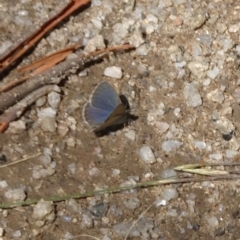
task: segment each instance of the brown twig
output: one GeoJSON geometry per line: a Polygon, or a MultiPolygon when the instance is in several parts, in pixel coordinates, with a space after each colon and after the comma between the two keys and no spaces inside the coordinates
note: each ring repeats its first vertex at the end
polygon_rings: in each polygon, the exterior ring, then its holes
{"type": "Polygon", "coordinates": [[[56,85],[46,85],[48,86],[44,86],[34,91],[20,101],[16,104],[10,109],[9,109],[1,116],[0,117],[0,123],[2,123],[3,129],[1,129],[1,124],[0,127],[0,132],[3,132],[8,126],[10,122],[16,120],[14,119],[19,118],[27,107],[32,104],[39,98],[42,96],[47,94],[52,91],[59,92],[60,92],[60,88],[56,85]]]}
{"type": "MultiPolygon", "coordinates": [[[[82,70],[86,64],[102,58],[107,53],[111,51],[118,50],[129,50],[135,48],[132,46],[127,44],[125,45],[117,46],[104,49],[96,51],[92,53],[86,54],[81,54],[77,57],[73,59],[69,59],[57,65],[56,66],[40,75],[32,77],[32,78],[22,84],[7,92],[2,93],[0,96],[0,111],[10,107],[12,105],[37,89],[45,85],[55,84],[59,84],[61,80],[65,78],[74,72],[78,69],[82,70]]],[[[9,122],[19,117],[16,110],[13,110],[6,114],[5,112],[4,117],[0,117],[0,133],[4,131],[7,127],[9,122]]]]}
{"type": "Polygon", "coordinates": [[[133,49],[134,47],[130,45],[123,45],[117,46],[101,50],[96,51],[92,53],[86,54],[81,54],[77,57],[72,59],[67,60],[55,66],[51,69],[47,71],[40,75],[34,76],[26,82],[14,88],[7,92],[1,93],[0,98],[0,112],[7,108],[11,106],[15,103],[20,100],[28,94],[42,86],[50,84],[59,84],[60,81],[72,73],[72,71],[76,71],[76,69],[84,69],[85,64],[101,58],[103,57],[103,55],[110,51],[118,50],[122,50],[133,49]]]}
{"type": "Polygon", "coordinates": [[[61,10],[61,12],[43,24],[40,29],[39,29],[34,33],[28,37],[13,49],[9,52],[4,55],[0,60],[0,73],[4,70],[18,59],[35,44],[50,30],[54,27],[61,21],[65,18],[72,14],[74,11],[87,4],[91,1],[89,0],[72,0],[65,8],[61,10]]]}

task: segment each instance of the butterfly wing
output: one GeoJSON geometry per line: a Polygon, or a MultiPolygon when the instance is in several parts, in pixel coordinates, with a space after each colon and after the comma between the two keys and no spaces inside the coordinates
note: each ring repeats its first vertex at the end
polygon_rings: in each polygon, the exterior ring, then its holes
{"type": "Polygon", "coordinates": [[[97,86],[93,92],[93,93],[90,99],[90,102],[92,106],[97,108],[102,109],[106,111],[109,111],[109,116],[120,103],[121,105],[121,101],[118,95],[113,87],[107,82],[103,82],[98,85],[97,86]]]}
{"type": "Polygon", "coordinates": [[[83,117],[84,121],[93,127],[95,132],[103,130],[104,128],[124,122],[125,116],[125,112],[126,110],[114,88],[107,82],[103,82],[97,85],[92,94],[89,101],[85,105],[83,109],[83,117]]]}
{"type": "Polygon", "coordinates": [[[96,128],[100,125],[108,118],[111,113],[111,111],[109,114],[109,111],[106,111],[102,109],[94,107],[88,102],[87,102],[84,107],[83,110],[83,117],[84,121],[94,128],[96,128]]]}
{"type": "Polygon", "coordinates": [[[125,106],[122,104],[120,104],[111,114],[107,119],[108,120],[105,120],[103,124],[102,124],[93,131],[97,132],[102,131],[102,130],[107,128],[111,126],[125,123],[127,118],[127,114],[125,106]]]}

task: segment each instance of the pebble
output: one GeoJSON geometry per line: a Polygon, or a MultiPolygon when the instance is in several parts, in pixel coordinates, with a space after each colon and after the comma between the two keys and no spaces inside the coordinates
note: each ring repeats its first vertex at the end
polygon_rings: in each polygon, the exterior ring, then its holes
{"type": "Polygon", "coordinates": [[[134,210],[135,209],[140,207],[141,205],[141,203],[139,199],[134,197],[127,199],[123,202],[126,208],[134,210]]]}
{"type": "Polygon", "coordinates": [[[214,228],[218,226],[219,224],[219,223],[216,217],[214,216],[206,216],[206,220],[211,227],[214,228]]]}
{"type": "Polygon", "coordinates": [[[42,107],[47,101],[47,100],[46,96],[41,96],[43,97],[38,98],[36,102],[36,106],[38,107],[42,107]]]}
{"type": "Polygon", "coordinates": [[[98,49],[104,49],[106,47],[104,41],[104,39],[102,35],[98,35],[94,37],[88,41],[84,49],[85,52],[88,53],[96,51],[98,49]]]}
{"type": "Polygon", "coordinates": [[[1,226],[0,229],[0,237],[2,237],[3,236],[5,231],[4,230],[1,226]]]}
{"type": "Polygon", "coordinates": [[[73,149],[76,145],[76,141],[75,138],[71,137],[70,137],[66,139],[66,145],[69,147],[73,147],[73,149]]]}
{"type": "Polygon", "coordinates": [[[81,226],[85,228],[85,227],[87,228],[91,228],[95,225],[94,224],[93,220],[91,216],[87,214],[82,214],[82,219],[81,226]]]}
{"type": "Polygon", "coordinates": [[[222,93],[221,89],[216,89],[212,91],[207,94],[207,98],[212,101],[215,102],[219,103],[223,103],[225,99],[223,92],[222,93]]]}
{"type": "Polygon", "coordinates": [[[128,233],[128,237],[140,237],[140,231],[137,229],[135,228],[137,227],[132,224],[133,223],[122,222],[122,223],[114,225],[113,227],[113,231],[119,235],[119,236],[124,237],[126,236],[126,233],[128,233]],[[131,230],[129,233],[128,231],[131,229],[131,230]]]}
{"type": "Polygon", "coordinates": [[[227,118],[223,116],[219,119],[215,119],[213,122],[214,126],[215,124],[216,129],[218,129],[219,130],[221,134],[228,134],[234,132],[235,128],[232,122],[227,118]]]}
{"type": "Polygon", "coordinates": [[[8,131],[14,134],[19,134],[25,131],[26,129],[26,123],[24,122],[25,121],[20,120],[16,121],[10,122],[9,126],[8,131]]]}
{"type": "Polygon", "coordinates": [[[95,204],[89,208],[90,213],[96,218],[101,219],[106,215],[108,208],[108,204],[103,202],[102,202],[95,204]]]}
{"type": "Polygon", "coordinates": [[[0,56],[2,54],[10,48],[13,44],[11,41],[7,40],[3,42],[2,42],[0,46],[0,56]]]}
{"type": "Polygon", "coordinates": [[[148,48],[147,44],[143,44],[136,49],[136,54],[142,56],[146,56],[148,53],[150,49],[148,48]]]}
{"type": "Polygon", "coordinates": [[[173,3],[172,4],[172,0],[159,0],[158,7],[159,8],[161,9],[171,7],[173,3]]]}
{"type": "Polygon", "coordinates": [[[112,66],[113,67],[109,67],[105,68],[104,73],[104,75],[112,78],[121,79],[123,75],[122,71],[120,67],[112,66]]]}
{"type": "Polygon", "coordinates": [[[213,153],[215,154],[210,154],[209,157],[211,160],[219,161],[222,160],[223,157],[221,153],[213,153]]]}
{"type": "Polygon", "coordinates": [[[98,168],[94,167],[89,170],[89,174],[90,176],[94,176],[98,174],[100,172],[98,168]]]}
{"type": "Polygon", "coordinates": [[[155,157],[153,153],[153,152],[149,146],[145,146],[141,148],[139,153],[141,160],[143,160],[145,163],[150,164],[155,163],[156,161],[155,157]]]}
{"type": "Polygon", "coordinates": [[[184,97],[188,106],[193,107],[197,107],[202,105],[202,99],[199,93],[198,88],[198,84],[195,82],[191,82],[193,83],[186,83],[183,91],[184,97]]]}
{"type": "Polygon", "coordinates": [[[41,129],[45,132],[55,132],[57,127],[57,124],[55,120],[55,117],[46,117],[42,119],[41,124],[41,129]]]}
{"type": "Polygon", "coordinates": [[[2,189],[8,187],[8,182],[7,184],[6,180],[1,180],[0,183],[0,189],[2,189]]]}
{"type": "Polygon", "coordinates": [[[50,107],[46,107],[48,108],[44,108],[40,110],[38,110],[37,116],[39,116],[37,117],[41,119],[41,120],[47,117],[51,117],[53,118],[55,117],[57,112],[55,111],[57,110],[50,107]]]}
{"type": "Polygon", "coordinates": [[[163,171],[160,175],[160,177],[164,179],[169,178],[176,177],[177,176],[177,172],[173,169],[167,169],[163,171]]]}
{"type": "Polygon", "coordinates": [[[46,168],[45,170],[42,165],[36,165],[33,167],[33,171],[32,176],[34,179],[46,178],[45,177],[53,175],[55,172],[55,168],[54,170],[51,166],[46,168]]]}
{"type": "Polygon", "coordinates": [[[161,195],[165,200],[170,201],[172,199],[174,199],[178,197],[179,195],[176,189],[177,188],[173,188],[169,187],[170,188],[165,188],[162,192],[161,190],[161,195]]]}
{"type": "Polygon", "coordinates": [[[201,57],[197,57],[196,60],[192,61],[191,62],[187,64],[187,66],[191,72],[196,78],[200,80],[204,78],[209,67],[209,64],[206,59],[205,59],[201,57]]]}
{"type": "Polygon", "coordinates": [[[225,153],[226,157],[227,158],[231,159],[237,156],[239,153],[238,151],[230,149],[227,149],[225,153]]]}
{"type": "MultiPolygon", "coordinates": [[[[203,11],[199,11],[199,12],[192,15],[188,22],[186,21],[184,22],[187,22],[188,26],[193,30],[195,30],[201,27],[206,21],[208,17],[207,13],[203,11]]],[[[182,1],[184,0],[173,0],[176,1],[182,1]]],[[[185,0],[183,1],[185,2],[185,0]]]]}
{"type": "Polygon", "coordinates": [[[177,210],[173,208],[172,208],[168,209],[168,211],[166,213],[167,216],[173,217],[177,217],[178,215],[177,210]]]}
{"type": "Polygon", "coordinates": [[[35,206],[34,205],[32,217],[36,220],[44,221],[48,222],[52,222],[55,218],[54,207],[53,203],[49,201],[45,201],[43,199],[39,200],[35,206]]]}
{"type": "Polygon", "coordinates": [[[16,230],[18,231],[13,232],[12,236],[15,238],[18,238],[22,236],[22,234],[20,230],[16,230]]]}
{"type": "Polygon", "coordinates": [[[120,174],[120,170],[118,169],[113,169],[112,174],[112,176],[116,177],[117,176],[120,174]]]}
{"type": "Polygon", "coordinates": [[[9,199],[11,199],[11,201],[22,201],[26,199],[26,194],[24,190],[20,188],[21,189],[13,189],[13,190],[11,189],[5,192],[5,197],[9,199]]]}
{"type": "Polygon", "coordinates": [[[69,129],[65,121],[59,121],[57,125],[57,133],[62,137],[66,136],[66,135],[69,131],[69,129]]]}
{"type": "MultiPolygon", "coordinates": [[[[47,97],[48,99],[48,103],[53,109],[57,109],[59,106],[61,99],[60,94],[54,91],[53,91],[49,93],[47,97]]],[[[59,90],[60,92],[60,87],[59,90]]]]}
{"type": "Polygon", "coordinates": [[[219,74],[220,72],[219,68],[215,66],[212,70],[208,70],[207,72],[207,76],[211,79],[215,79],[219,74]]]}
{"type": "Polygon", "coordinates": [[[170,140],[168,141],[164,141],[162,145],[162,150],[166,152],[170,152],[175,151],[179,148],[180,148],[180,147],[183,143],[179,141],[175,140],[170,140]]]}
{"type": "Polygon", "coordinates": [[[206,142],[204,141],[194,140],[193,144],[194,142],[194,148],[196,148],[200,150],[202,150],[206,148],[206,142]]]}
{"type": "Polygon", "coordinates": [[[162,133],[166,132],[169,128],[169,124],[165,122],[155,122],[155,124],[158,129],[160,133],[162,133]]]}
{"type": "Polygon", "coordinates": [[[96,28],[100,30],[102,30],[103,26],[103,24],[101,20],[97,18],[93,18],[92,20],[91,18],[91,21],[96,28]]]}
{"type": "Polygon", "coordinates": [[[75,174],[77,169],[76,168],[76,163],[72,163],[68,165],[68,168],[71,173],[71,174],[75,174]]]}
{"type": "Polygon", "coordinates": [[[136,131],[134,130],[129,130],[129,131],[125,133],[125,136],[132,141],[135,141],[136,135],[136,131]]]}

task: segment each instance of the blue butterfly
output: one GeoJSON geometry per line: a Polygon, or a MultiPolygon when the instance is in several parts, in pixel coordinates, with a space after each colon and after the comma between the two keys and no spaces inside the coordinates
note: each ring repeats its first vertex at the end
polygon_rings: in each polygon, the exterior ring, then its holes
{"type": "Polygon", "coordinates": [[[127,121],[128,111],[125,106],[122,102],[114,88],[107,82],[103,82],[97,85],[92,94],[88,102],[84,106],[82,114],[83,116],[83,120],[92,127],[95,133],[101,132],[103,130],[116,125],[123,124],[127,121]]]}

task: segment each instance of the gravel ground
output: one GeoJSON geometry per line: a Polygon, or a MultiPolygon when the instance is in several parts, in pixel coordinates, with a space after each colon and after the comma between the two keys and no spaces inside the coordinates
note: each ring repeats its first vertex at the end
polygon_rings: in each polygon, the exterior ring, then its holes
{"type": "MultiPolygon", "coordinates": [[[[83,41],[86,51],[92,51],[97,48],[129,42],[135,46],[136,50],[111,56],[107,59],[93,65],[81,72],[71,75],[57,90],[40,99],[17,121],[12,123],[10,127],[0,138],[1,153],[11,162],[38,153],[44,153],[39,157],[1,170],[0,187],[0,197],[2,202],[18,201],[87,191],[177,175],[173,167],[190,163],[209,162],[213,163],[237,161],[240,145],[239,137],[240,97],[239,63],[240,49],[239,39],[240,23],[240,0],[221,1],[161,0],[130,0],[92,0],[92,4],[83,12],[74,14],[70,19],[59,25],[37,45],[35,49],[25,57],[19,65],[24,65],[76,42],[83,41]],[[140,117],[127,127],[97,139],[81,118],[82,108],[96,85],[104,81],[109,81],[119,92],[127,97],[131,107],[131,112],[140,117]]],[[[239,239],[240,210],[239,181],[223,181],[168,185],[115,194],[109,194],[78,200],[71,200],[54,204],[42,201],[33,206],[0,211],[0,239],[62,239],[67,240],[81,234],[90,235],[102,240],[124,239],[130,227],[149,206],[151,206],[133,227],[128,235],[129,239],[239,239]]],[[[0,0],[0,55],[15,42],[28,34],[43,21],[65,5],[65,1],[52,0],[47,2],[34,0],[8,1],[0,0]]],[[[1,78],[1,84],[11,80],[11,73],[1,78]]],[[[88,237],[81,237],[75,239],[91,239],[88,237]]]]}

